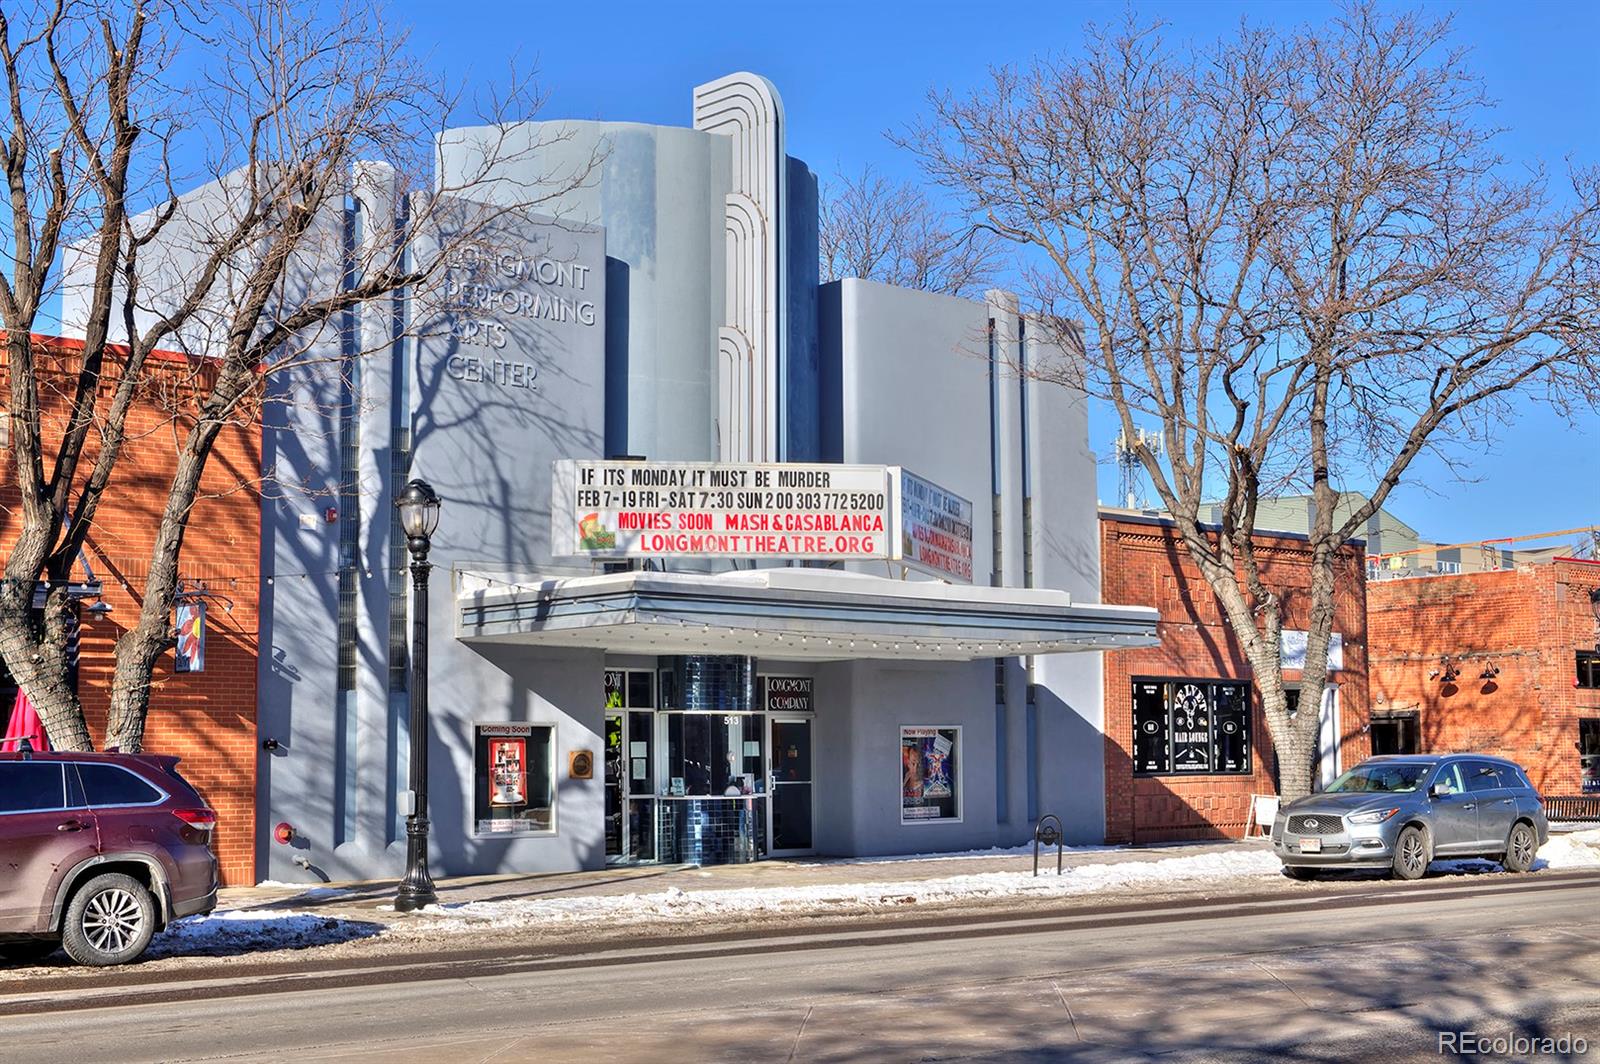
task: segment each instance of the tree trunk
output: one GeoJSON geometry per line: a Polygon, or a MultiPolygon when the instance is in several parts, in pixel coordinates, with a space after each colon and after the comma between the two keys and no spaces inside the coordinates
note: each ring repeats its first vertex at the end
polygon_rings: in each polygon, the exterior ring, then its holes
{"type": "MultiPolygon", "coordinates": [[[[30,550],[20,563],[9,566],[0,602],[0,653],[22,692],[26,694],[38,713],[52,749],[90,752],[93,747],[78,699],[68,681],[69,672],[66,649],[72,608],[64,582],[54,582],[46,598],[42,627],[35,618],[33,606],[37,575],[12,575],[28,571],[27,560],[35,552],[30,550]]],[[[26,549],[21,541],[13,553],[13,563],[26,549]]]]}
{"type": "Polygon", "coordinates": [[[1320,708],[1327,682],[1326,665],[1333,613],[1332,553],[1314,551],[1310,623],[1307,652],[1296,713],[1289,714],[1287,691],[1283,676],[1281,599],[1260,583],[1253,600],[1245,591],[1238,575],[1211,555],[1198,523],[1191,523],[1181,529],[1186,546],[1214,593],[1227,625],[1238,640],[1250,665],[1254,683],[1262,698],[1264,716],[1278,757],[1278,789],[1281,800],[1290,801],[1311,794],[1320,732],[1320,708]]]}
{"type": "MultiPolygon", "coordinates": [[[[1317,729],[1301,727],[1299,717],[1309,712],[1309,707],[1300,710],[1291,726],[1275,739],[1278,757],[1279,798],[1286,803],[1311,794],[1317,750],[1317,729]]],[[[1311,718],[1314,723],[1317,717],[1314,713],[1311,718]]]]}

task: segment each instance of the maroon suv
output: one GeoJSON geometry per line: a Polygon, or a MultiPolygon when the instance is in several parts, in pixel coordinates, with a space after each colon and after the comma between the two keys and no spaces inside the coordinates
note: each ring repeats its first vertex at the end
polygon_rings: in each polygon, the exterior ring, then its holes
{"type": "Polygon", "coordinates": [[[79,964],[108,965],[128,962],[143,952],[154,933],[175,918],[212,911],[216,903],[217,864],[209,845],[216,814],[176,770],[176,756],[25,752],[0,754],[0,959],[22,962],[44,958],[59,945],[79,964]]]}

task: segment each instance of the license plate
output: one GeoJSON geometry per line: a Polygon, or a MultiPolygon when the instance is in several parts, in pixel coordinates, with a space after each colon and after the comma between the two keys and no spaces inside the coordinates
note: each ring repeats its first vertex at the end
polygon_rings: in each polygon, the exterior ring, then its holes
{"type": "Polygon", "coordinates": [[[1309,838],[1301,840],[1300,849],[1302,853],[1320,853],[1322,850],[1322,840],[1318,838],[1309,838]]]}

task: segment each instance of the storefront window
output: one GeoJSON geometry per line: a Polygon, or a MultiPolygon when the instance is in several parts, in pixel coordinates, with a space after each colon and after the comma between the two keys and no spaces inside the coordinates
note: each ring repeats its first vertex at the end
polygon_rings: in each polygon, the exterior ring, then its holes
{"type": "Polygon", "coordinates": [[[1582,778],[1582,788],[1585,793],[1600,792],[1600,718],[1585,718],[1579,720],[1579,748],[1582,778]]]}
{"type": "Polygon", "coordinates": [[[668,794],[674,796],[734,796],[764,792],[764,756],[761,716],[750,714],[663,713],[668,794]]]}
{"type": "Polygon", "coordinates": [[[1370,739],[1371,753],[1375,755],[1404,755],[1420,753],[1418,742],[1418,713],[1392,713],[1387,715],[1374,715],[1371,721],[1370,739]]]}
{"type": "Polygon", "coordinates": [[[482,836],[550,833],[554,831],[554,809],[553,726],[511,723],[507,724],[478,724],[475,729],[474,768],[474,812],[475,834],[482,836]]]}
{"type": "Polygon", "coordinates": [[[1600,688],[1600,652],[1579,651],[1575,652],[1575,685],[1580,688],[1591,689],[1600,688]]]}
{"type": "Polygon", "coordinates": [[[957,822],[961,821],[960,786],[961,756],[959,727],[901,727],[900,732],[902,791],[902,823],[957,822]]]}
{"type": "Polygon", "coordinates": [[[1226,775],[1249,774],[1252,770],[1252,719],[1250,690],[1243,683],[1187,679],[1163,680],[1137,679],[1132,683],[1133,763],[1134,775],[1226,775]]]}

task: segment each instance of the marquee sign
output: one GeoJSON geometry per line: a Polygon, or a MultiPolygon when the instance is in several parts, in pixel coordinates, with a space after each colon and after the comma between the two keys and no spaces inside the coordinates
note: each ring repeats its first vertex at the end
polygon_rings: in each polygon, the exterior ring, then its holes
{"type": "Polygon", "coordinates": [[[935,575],[967,583],[972,581],[972,545],[973,503],[903,469],[895,469],[898,474],[900,534],[900,560],[935,575]]]}
{"type": "Polygon", "coordinates": [[[971,503],[897,467],[875,465],[686,463],[584,460],[564,460],[553,463],[552,550],[553,555],[601,558],[741,558],[899,561],[949,579],[971,582],[971,503]]]}

